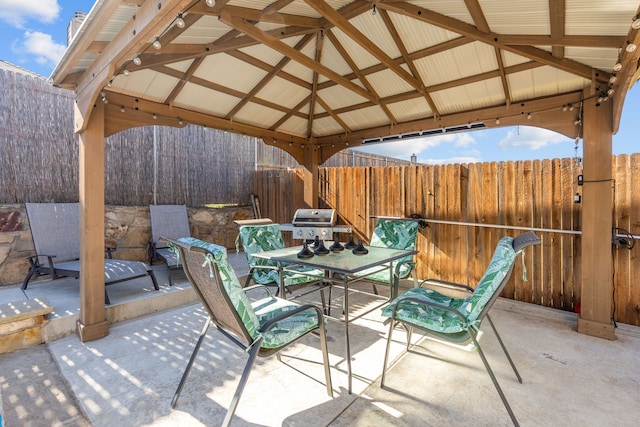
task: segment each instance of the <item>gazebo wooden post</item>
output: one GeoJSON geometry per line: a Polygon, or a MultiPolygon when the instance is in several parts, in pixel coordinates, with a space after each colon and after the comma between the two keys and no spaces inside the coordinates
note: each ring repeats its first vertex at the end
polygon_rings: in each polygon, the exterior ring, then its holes
{"type": "Polygon", "coordinates": [[[319,203],[318,199],[319,191],[319,161],[320,157],[318,148],[314,146],[305,147],[304,152],[304,169],[303,173],[304,187],[304,202],[307,208],[319,208],[319,203]]]}
{"type": "MultiPolygon", "coordinates": [[[[82,342],[99,339],[109,334],[109,324],[106,319],[105,300],[104,265],[104,123],[104,103],[97,102],[90,115],[89,121],[79,135],[79,195],[80,217],[80,314],[77,324],[77,332],[82,342]]],[[[75,115],[76,129],[85,119],[80,111],[76,108],[75,115]]]]}
{"type": "Polygon", "coordinates": [[[602,338],[616,339],[612,316],[612,214],[613,208],[612,149],[613,118],[611,101],[599,103],[592,97],[583,103],[583,139],[584,143],[583,156],[583,172],[584,182],[582,190],[582,265],[581,278],[582,282],[581,301],[581,312],[578,321],[578,332],[602,338]]]}

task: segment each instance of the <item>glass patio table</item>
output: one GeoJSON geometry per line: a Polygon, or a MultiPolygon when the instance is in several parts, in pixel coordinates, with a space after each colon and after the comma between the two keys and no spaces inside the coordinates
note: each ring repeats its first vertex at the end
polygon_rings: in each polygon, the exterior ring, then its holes
{"type": "Polygon", "coordinates": [[[325,271],[324,280],[333,284],[342,284],[344,291],[344,299],[343,303],[346,357],[348,376],[348,394],[352,393],[352,379],[351,356],[349,336],[349,323],[378,308],[381,304],[351,319],[349,317],[349,285],[357,281],[366,279],[367,275],[356,275],[366,270],[369,275],[389,269],[390,299],[397,297],[398,281],[391,266],[393,261],[418,253],[414,250],[393,249],[367,246],[368,253],[363,255],[353,254],[351,250],[346,249],[340,252],[331,252],[326,255],[316,255],[307,259],[302,259],[297,257],[298,252],[302,249],[302,245],[252,254],[253,256],[271,260],[277,262],[280,278],[280,294],[285,296],[284,284],[282,278],[283,273],[288,267],[297,266],[306,266],[325,271]]]}

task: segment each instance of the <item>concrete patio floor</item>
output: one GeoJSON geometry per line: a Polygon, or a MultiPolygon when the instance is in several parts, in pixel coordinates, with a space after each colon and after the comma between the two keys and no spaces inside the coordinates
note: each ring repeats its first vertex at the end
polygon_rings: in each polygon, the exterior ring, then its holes
{"type": "MultiPolygon", "coordinates": [[[[46,296],[55,309],[48,322],[57,326],[50,330],[47,344],[0,355],[0,391],[4,426],[216,426],[222,422],[247,356],[211,327],[175,410],[170,407],[171,399],[206,316],[182,275],[176,273],[173,287],[169,288],[165,270],[154,265],[161,288],[159,293],[142,279],[107,287],[113,305],[109,314],[115,321],[108,337],[85,344],[67,330],[77,313],[77,281],[68,279],[34,282],[27,291],[28,297],[46,296]]],[[[282,363],[273,357],[257,361],[237,410],[233,426],[370,426],[511,425],[511,421],[477,354],[455,349],[430,340],[423,340],[410,352],[400,356],[388,373],[385,389],[379,387],[387,330],[377,308],[350,325],[354,379],[352,395],[346,392],[347,383],[343,325],[338,321],[328,321],[329,349],[334,398],[326,394],[318,338],[309,337],[283,352],[282,363]]],[[[484,323],[481,343],[519,422],[524,426],[636,426],[640,417],[640,328],[619,324],[614,342],[575,333],[576,318],[573,314],[500,298],[490,313],[524,380],[519,385],[488,324],[484,323]]],[[[350,295],[352,311],[364,311],[381,301],[365,294],[350,295]]],[[[0,303],[26,297],[19,288],[0,289],[0,303]]],[[[391,357],[396,358],[404,348],[404,335],[399,328],[394,334],[391,357]]],[[[242,254],[228,254],[240,276],[247,273],[242,254]]],[[[333,289],[332,315],[339,315],[342,291],[333,289]]],[[[318,303],[318,294],[310,294],[303,299],[318,303]]]]}

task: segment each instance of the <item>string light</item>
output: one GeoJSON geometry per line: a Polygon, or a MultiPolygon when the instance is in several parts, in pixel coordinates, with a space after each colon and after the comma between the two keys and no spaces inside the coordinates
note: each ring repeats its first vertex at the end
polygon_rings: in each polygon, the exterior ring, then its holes
{"type": "Polygon", "coordinates": [[[161,49],[162,46],[158,38],[156,38],[156,39],[152,44],[153,48],[157,50],[161,49]]]}
{"type": "Polygon", "coordinates": [[[175,21],[175,25],[179,28],[184,28],[186,24],[185,23],[184,19],[182,17],[182,13],[180,13],[176,19],[175,21]]]}
{"type": "Polygon", "coordinates": [[[142,61],[139,56],[137,56],[133,59],[133,63],[138,66],[140,66],[142,63],[142,61]]]}

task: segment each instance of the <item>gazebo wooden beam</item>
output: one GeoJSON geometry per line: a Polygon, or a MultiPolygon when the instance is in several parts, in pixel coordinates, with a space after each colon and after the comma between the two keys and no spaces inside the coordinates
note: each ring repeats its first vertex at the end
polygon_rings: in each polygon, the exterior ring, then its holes
{"type": "Polygon", "coordinates": [[[613,129],[612,102],[599,102],[593,98],[585,101],[583,107],[583,118],[584,128],[582,206],[582,227],[581,244],[582,260],[581,273],[582,289],[580,297],[581,311],[578,321],[578,332],[607,339],[615,339],[612,308],[613,283],[612,266],[612,233],[613,189],[614,185],[612,177],[612,141],[613,129]]]}
{"type": "MultiPolygon", "coordinates": [[[[77,323],[77,332],[82,342],[94,340],[104,337],[109,334],[109,323],[106,319],[104,269],[104,168],[105,153],[104,146],[105,103],[99,102],[92,107],[92,111],[84,129],[79,135],[79,173],[80,245],[80,314],[77,323]]],[[[75,112],[77,121],[85,121],[80,110],[76,108],[75,112]]]]}

